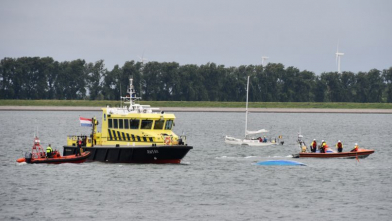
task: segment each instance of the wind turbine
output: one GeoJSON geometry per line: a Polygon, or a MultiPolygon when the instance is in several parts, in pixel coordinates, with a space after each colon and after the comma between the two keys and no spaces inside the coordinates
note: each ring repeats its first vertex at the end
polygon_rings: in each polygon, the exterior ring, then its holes
{"type": "Polygon", "coordinates": [[[262,63],[260,64],[264,65],[264,60],[270,59],[268,58],[270,57],[262,56],[262,63]]]}
{"type": "Polygon", "coordinates": [[[139,56],[138,56],[142,64],[143,66],[144,64],[144,62],[149,60],[145,58],[144,57],[144,51],[141,57],[139,56]]]}
{"type": "Polygon", "coordinates": [[[338,73],[341,73],[340,68],[340,60],[341,56],[345,55],[344,54],[344,53],[339,52],[338,47],[337,45],[336,60],[336,61],[338,68],[338,73]]]}

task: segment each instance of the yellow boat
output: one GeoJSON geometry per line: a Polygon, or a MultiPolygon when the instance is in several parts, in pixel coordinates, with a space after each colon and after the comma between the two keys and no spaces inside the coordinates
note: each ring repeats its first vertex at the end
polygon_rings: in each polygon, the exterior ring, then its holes
{"type": "Polygon", "coordinates": [[[175,119],[175,115],[171,113],[166,113],[158,108],[153,108],[148,105],[141,105],[134,102],[139,99],[136,95],[133,85],[133,79],[130,79],[130,84],[125,97],[121,97],[123,104],[121,107],[110,107],[102,108],[101,132],[98,131],[98,121],[94,118],[84,120],[91,123],[92,131],[91,135],[71,136],[67,136],[67,144],[64,148],[63,156],[72,155],[76,153],[77,148],[82,148],[83,151],[91,151],[89,159],[87,160],[116,163],[179,163],[192,147],[187,145],[185,135],[177,136],[172,130],[175,119]]]}

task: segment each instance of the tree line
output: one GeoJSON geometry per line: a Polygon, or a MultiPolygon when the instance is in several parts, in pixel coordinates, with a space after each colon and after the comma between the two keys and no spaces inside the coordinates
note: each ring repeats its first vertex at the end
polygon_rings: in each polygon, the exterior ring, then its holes
{"type": "Polygon", "coordinates": [[[167,101],[245,101],[247,76],[250,76],[249,100],[253,102],[356,102],[367,103],[392,102],[392,68],[381,70],[373,69],[367,72],[345,72],[341,73],[333,72],[325,72],[319,75],[306,70],[302,71],[292,66],[285,68],[283,64],[277,63],[270,63],[265,66],[259,65],[244,65],[237,67],[227,67],[213,63],[198,65],[191,64],[181,65],[175,62],[149,62],[144,64],[136,61],[127,61],[121,68],[118,64],[111,70],[106,70],[103,59],[91,64],[81,59],[70,61],[59,62],[50,57],[32,57],[10,58],[5,57],[0,63],[0,99],[61,99],[72,100],[79,99],[102,100],[118,100],[120,96],[124,96],[131,76],[134,80],[134,85],[138,95],[144,100],[167,101]]]}

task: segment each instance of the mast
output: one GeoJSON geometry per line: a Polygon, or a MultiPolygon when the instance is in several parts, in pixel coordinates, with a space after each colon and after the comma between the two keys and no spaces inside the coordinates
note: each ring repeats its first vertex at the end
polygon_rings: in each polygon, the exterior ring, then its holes
{"type": "Polygon", "coordinates": [[[129,79],[130,83],[129,86],[127,90],[127,96],[123,97],[122,96],[120,97],[122,100],[124,104],[129,104],[129,107],[127,108],[131,108],[135,105],[135,101],[141,98],[139,97],[137,97],[136,94],[133,84],[133,78],[131,78],[129,79]]]}
{"type": "Polygon", "coordinates": [[[247,125],[248,109],[248,101],[249,85],[249,77],[251,76],[248,76],[247,81],[247,90],[246,88],[247,93],[246,100],[246,112],[245,127],[245,138],[247,134],[247,125]]]}

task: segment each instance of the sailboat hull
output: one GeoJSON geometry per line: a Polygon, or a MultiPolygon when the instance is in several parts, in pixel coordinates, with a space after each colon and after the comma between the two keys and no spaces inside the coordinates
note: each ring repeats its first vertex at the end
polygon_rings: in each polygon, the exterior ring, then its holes
{"type": "Polygon", "coordinates": [[[227,136],[225,138],[225,143],[235,145],[239,145],[256,146],[268,146],[277,145],[277,143],[273,142],[261,142],[258,140],[243,139],[239,139],[227,136]]]}

